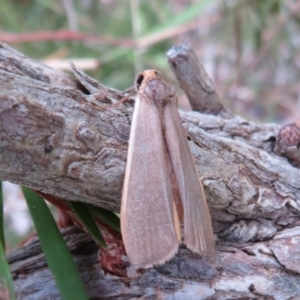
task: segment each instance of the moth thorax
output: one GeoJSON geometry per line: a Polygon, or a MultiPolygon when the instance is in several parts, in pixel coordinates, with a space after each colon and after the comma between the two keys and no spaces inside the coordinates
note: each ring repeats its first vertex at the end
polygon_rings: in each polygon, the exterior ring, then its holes
{"type": "Polygon", "coordinates": [[[143,91],[147,98],[149,98],[156,102],[164,102],[162,101],[171,96],[172,96],[172,93],[168,85],[163,82],[158,78],[157,79],[155,78],[148,82],[147,82],[143,88],[143,91]]]}

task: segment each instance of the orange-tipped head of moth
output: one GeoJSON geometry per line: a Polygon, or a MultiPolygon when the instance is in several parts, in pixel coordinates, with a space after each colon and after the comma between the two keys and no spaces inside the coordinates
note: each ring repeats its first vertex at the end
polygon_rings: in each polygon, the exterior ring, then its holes
{"type": "Polygon", "coordinates": [[[136,91],[140,94],[144,94],[148,98],[155,100],[153,101],[159,103],[165,101],[171,97],[175,96],[175,91],[173,87],[170,83],[166,82],[162,74],[155,70],[145,70],[138,75],[135,80],[135,87],[136,91]]]}

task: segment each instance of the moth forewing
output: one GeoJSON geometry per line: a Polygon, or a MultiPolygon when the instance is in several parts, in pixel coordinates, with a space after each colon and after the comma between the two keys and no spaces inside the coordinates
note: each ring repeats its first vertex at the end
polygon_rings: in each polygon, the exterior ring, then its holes
{"type": "Polygon", "coordinates": [[[127,254],[132,265],[139,267],[150,267],[156,264],[160,264],[171,258],[176,252],[178,248],[178,243],[175,231],[174,224],[171,181],[169,177],[166,154],[166,147],[163,134],[159,108],[154,104],[152,100],[142,94],[139,94],[135,104],[129,143],[125,178],[123,190],[121,210],[121,226],[123,239],[127,254]]]}
{"type": "Polygon", "coordinates": [[[180,223],[184,217],[184,242],[191,250],[200,254],[207,254],[213,251],[214,245],[210,216],[202,187],[189,147],[177,108],[177,100],[172,86],[164,81],[161,75],[156,70],[149,70],[141,73],[137,78],[135,84],[138,95],[134,109],[128,151],[126,170],[122,197],[121,214],[121,226],[124,244],[130,261],[136,267],[149,267],[155,264],[163,263],[172,257],[176,252],[181,241],[180,223]]]}
{"type": "Polygon", "coordinates": [[[214,241],[210,215],[202,185],[188,144],[186,134],[179,115],[177,107],[177,100],[175,96],[169,100],[164,109],[163,120],[165,127],[165,134],[167,145],[170,155],[171,162],[178,186],[183,207],[184,215],[184,244],[194,252],[204,255],[213,253],[214,249],[214,241]]]}

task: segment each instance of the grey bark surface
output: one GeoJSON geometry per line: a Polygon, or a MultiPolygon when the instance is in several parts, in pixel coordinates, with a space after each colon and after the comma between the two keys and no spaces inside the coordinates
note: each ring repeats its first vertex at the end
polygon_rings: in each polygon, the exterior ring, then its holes
{"type": "MultiPolygon", "coordinates": [[[[216,253],[211,259],[199,258],[183,247],[170,263],[130,275],[128,281],[103,273],[97,262],[97,251],[90,239],[83,233],[65,233],[68,240],[72,240],[72,248],[91,299],[297,299],[300,295],[300,221],[299,142],[299,128],[294,124],[282,128],[274,124],[257,124],[231,114],[215,99],[219,111],[212,114],[193,112],[181,112],[182,121],[187,130],[190,145],[205,191],[212,218],[216,242],[216,253]]],[[[0,44],[0,180],[6,180],[69,200],[80,201],[119,211],[133,104],[130,99],[117,107],[110,104],[122,98],[127,94],[103,86],[74,67],[75,80],[61,72],[29,59],[4,44],[0,44]]],[[[18,299],[60,299],[37,242],[12,252],[9,257],[14,276],[18,299]]]]}

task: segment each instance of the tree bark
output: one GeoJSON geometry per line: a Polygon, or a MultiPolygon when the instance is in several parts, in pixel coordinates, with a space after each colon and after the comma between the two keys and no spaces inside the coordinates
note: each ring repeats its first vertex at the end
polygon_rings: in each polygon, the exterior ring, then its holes
{"type": "MultiPolygon", "coordinates": [[[[212,98],[204,96],[197,107],[206,113],[192,112],[181,112],[182,120],[187,130],[190,145],[205,191],[212,218],[216,242],[216,252],[212,259],[198,258],[183,247],[172,260],[164,265],[133,274],[128,269],[128,280],[104,274],[97,263],[96,249],[92,241],[83,233],[71,234],[75,258],[79,265],[91,299],[291,299],[300,296],[299,274],[300,236],[299,214],[300,210],[299,151],[300,131],[296,123],[281,128],[274,124],[256,124],[235,116],[223,107],[215,93],[212,98]],[[210,100],[209,110],[205,110],[205,98],[210,100]],[[79,252],[86,256],[75,257],[79,252]]],[[[24,185],[47,194],[74,201],[80,201],[119,211],[133,103],[130,99],[117,107],[110,104],[122,98],[127,94],[103,86],[73,66],[75,79],[61,72],[29,59],[4,44],[0,45],[0,179],[24,185]]],[[[35,242],[10,254],[18,299],[59,299],[58,293],[40,250],[35,242]],[[32,266],[32,262],[38,262],[38,266],[32,266]]],[[[184,88],[188,96],[197,100],[194,84],[187,81],[184,88]]],[[[199,80],[207,81],[204,73],[190,68],[199,68],[199,64],[187,64],[191,73],[196,72],[199,80]]],[[[194,55],[189,48],[187,55],[181,62],[190,61],[189,55],[194,55]]],[[[187,67],[180,67],[176,61],[176,68],[184,73],[187,67]]]]}

